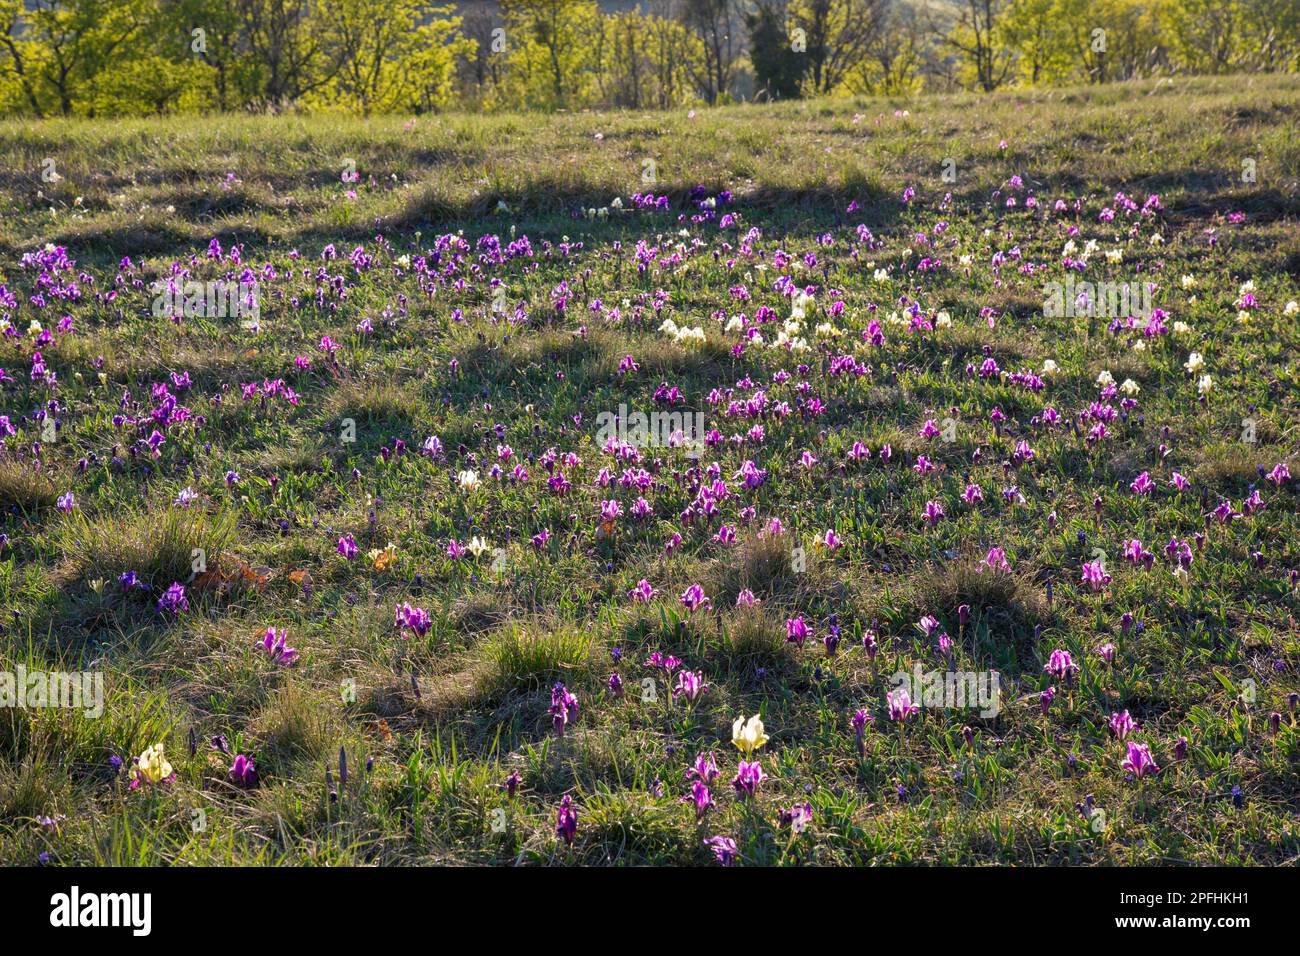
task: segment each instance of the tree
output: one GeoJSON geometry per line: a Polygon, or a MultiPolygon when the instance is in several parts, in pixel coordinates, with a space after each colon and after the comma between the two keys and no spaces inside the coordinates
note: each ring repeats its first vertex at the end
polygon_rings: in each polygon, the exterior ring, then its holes
{"type": "Polygon", "coordinates": [[[326,85],[338,71],[340,63],[327,60],[327,36],[318,27],[311,0],[231,0],[241,20],[241,36],[257,66],[261,105],[275,106],[293,101],[326,85]]]}
{"type": "Polygon", "coordinates": [[[793,51],[783,12],[774,2],[759,2],[755,9],[746,14],[750,59],[759,88],[758,95],[770,99],[783,99],[799,96],[807,62],[804,53],[793,51]]]}
{"type": "Polygon", "coordinates": [[[976,84],[986,92],[995,90],[1006,82],[1014,67],[1014,58],[1003,37],[1001,20],[1006,8],[1006,0],[967,0],[958,10],[954,27],[944,42],[964,55],[973,71],[976,84]]]}
{"type": "Polygon", "coordinates": [[[18,20],[11,19],[7,45],[14,70],[21,73],[23,86],[38,114],[57,112],[66,117],[80,111],[94,113],[86,101],[98,76],[123,62],[142,35],[147,7],[141,0],[118,2],[110,0],[32,0],[22,17],[22,30],[16,40],[13,35],[18,29],[18,20]]]}
{"type": "Polygon", "coordinates": [[[704,46],[701,40],[684,26],[676,16],[677,0],[647,0],[647,7],[652,13],[648,24],[649,37],[646,49],[652,72],[655,78],[655,105],[662,109],[694,100],[691,77],[697,73],[704,59],[704,46]]]}
{"type": "Polygon", "coordinates": [[[410,110],[419,111],[440,108],[450,99],[450,84],[457,56],[470,51],[466,40],[458,34],[461,19],[451,16],[452,7],[432,7],[422,0],[334,0],[321,8],[321,28],[326,37],[327,60],[338,64],[331,81],[321,89],[316,98],[330,104],[344,105],[365,115],[378,111],[410,110]]]}
{"type": "Polygon", "coordinates": [[[599,44],[600,16],[595,0],[501,0],[501,8],[507,23],[506,31],[513,85],[517,83],[516,97],[520,105],[555,109],[583,104],[594,84],[595,54],[599,44]]]}
{"type": "Polygon", "coordinates": [[[706,102],[712,105],[727,93],[735,74],[736,63],[740,53],[740,39],[737,34],[738,0],[682,0],[680,14],[682,21],[702,42],[704,59],[692,72],[706,102]]]}
{"type": "Polygon", "coordinates": [[[1020,78],[1032,86],[1068,75],[1074,64],[1067,47],[1066,36],[1061,23],[1060,0],[1012,0],[1006,12],[1003,24],[1004,35],[1017,56],[1020,78]]]}
{"type": "Polygon", "coordinates": [[[1190,72],[1223,74],[1244,64],[1243,43],[1246,33],[1244,8],[1240,0],[1178,0],[1176,11],[1171,3],[1164,8],[1169,12],[1164,18],[1177,56],[1190,72]]]}
{"type": "Polygon", "coordinates": [[[803,30],[807,54],[807,79],[813,94],[828,94],[838,88],[848,73],[861,65],[879,39],[889,11],[888,0],[792,0],[788,17],[792,27],[803,30]]]}

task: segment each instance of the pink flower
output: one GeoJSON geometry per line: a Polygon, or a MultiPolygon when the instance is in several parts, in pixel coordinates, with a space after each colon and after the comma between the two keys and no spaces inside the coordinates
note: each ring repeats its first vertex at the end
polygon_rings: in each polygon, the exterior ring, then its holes
{"type": "Polygon", "coordinates": [[[720,772],[715,759],[714,752],[702,753],[698,754],[692,767],[688,772],[688,777],[694,777],[706,783],[710,782],[718,776],[720,772]]]}
{"type": "Polygon", "coordinates": [[[1118,713],[1112,712],[1109,722],[1109,728],[1119,740],[1124,740],[1133,732],[1137,730],[1139,725],[1131,716],[1127,709],[1118,713]]]}
{"type": "Polygon", "coordinates": [[[731,782],[739,799],[744,800],[755,796],[759,786],[767,777],[763,772],[759,761],[748,762],[743,760],[738,763],[738,772],[731,782]]]}
{"type": "Polygon", "coordinates": [[[1051,652],[1048,664],[1044,666],[1044,671],[1052,676],[1069,684],[1073,681],[1073,675],[1079,671],[1079,666],[1073,662],[1071,655],[1063,649],[1056,649],[1051,652]]]}
{"type": "Polygon", "coordinates": [[[810,634],[810,630],[801,615],[800,616],[786,621],[787,637],[787,642],[801,647],[810,634]]]}
{"type": "Polygon", "coordinates": [[[697,671],[683,671],[678,672],[677,679],[677,684],[673,692],[674,697],[684,697],[691,706],[708,690],[708,686],[704,683],[702,673],[697,671]]]}
{"type": "Polygon", "coordinates": [[[931,500],[926,503],[923,517],[926,522],[932,526],[936,524],[945,517],[943,506],[938,500],[931,500]]]}
{"type": "Polygon", "coordinates": [[[650,584],[647,579],[641,579],[635,587],[629,590],[628,595],[635,603],[648,604],[659,593],[650,584]]]}
{"type": "Polygon", "coordinates": [[[1082,582],[1088,585],[1095,591],[1099,591],[1106,584],[1110,583],[1113,579],[1105,572],[1102,560],[1085,563],[1082,567],[1082,582]]]}
{"type": "Polygon", "coordinates": [[[701,819],[707,811],[715,806],[715,802],[706,783],[698,779],[691,783],[691,793],[681,798],[683,802],[692,803],[695,808],[697,821],[701,819]]]}
{"type": "Polygon", "coordinates": [[[691,613],[700,608],[707,608],[711,606],[711,601],[704,593],[701,585],[697,583],[689,586],[679,598],[681,604],[691,613]]]}
{"type": "Polygon", "coordinates": [[[273,627],[268,627],[262,640],[257,643],[258,648],[268,654],[272,660],[282,666],[290,666],[295,662],[299,655],[297,650],[286,644],[287,630],[282,629],[278,631],[273,627]]]}
{"type": "Polygon", "coordinates": [[[1137,743],[1130,741],[1127,745],[1127,755],[1121,765],[1124,770],[1128,771],[1139,779],[1159,771],[1159,767],[1155,762],[1147,745],[1137,743]]]}
{"type": "Polygon", "coordinates": [[[994,547],[989,549],[982,566],[990,570],[1010,572],[1011,567],[1006,557],[1005,550],[999,547],[994,547]]]}
{"type": "Polygon", "coordinates": [[[905,721],[919,712],[919,707],[912,702],[906,687],[900,686],[887,694],[887,703],[890,720],[905,721]]]}
{"type": "Polygon", "coordinates": [[[431,628],[431,617],[425,609],[411,606],[408,602],[395,607],[394,625],[400,629],[403,639],[408,637],[407,631],[413,632],[418,636],[424,636],[431,628]]]}

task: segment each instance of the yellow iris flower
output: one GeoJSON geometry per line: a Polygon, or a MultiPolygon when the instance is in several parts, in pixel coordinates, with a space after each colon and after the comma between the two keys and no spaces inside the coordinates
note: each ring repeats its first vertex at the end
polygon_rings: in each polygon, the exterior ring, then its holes
{"type": "Polygon", "coordinates": [[[745,755],[747,759],[757,750],[766,744],[768,740],[763,723],[759,715],[755,715],[746,721],[743,715],[733,722],[733,734],[732,741],[745,755]]]}

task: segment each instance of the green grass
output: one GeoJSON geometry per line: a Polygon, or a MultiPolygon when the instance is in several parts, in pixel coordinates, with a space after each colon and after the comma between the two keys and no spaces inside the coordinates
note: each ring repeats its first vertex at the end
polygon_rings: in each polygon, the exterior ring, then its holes
{"type": "Polygon", "coordinates": [[[0,452],[0,672],[99,669],[106,679],[103,717],[47,708],[0,708],[0,862],[78,864],[709,864],[706,837],[732,836],[745,864],[1284,864],[1300,857],[1300,734],[1287,697],[1300,689],[1297,486],[1260,477],[1279,462],[1300,476],[1300,336],[1285,303],[1300,299],[1300,84],[1288,77],[1243,77],[901,101],[815,101],[681,113],[346,120],[290,117],[0,123],[0,249],[16,335],[0,338],[0,411],[18,429],[0,452]],[[727,438],[756,423],[725,408],[766,392],[763,442],[644,450],[641,463],[614,461],[595,440],[600,412],[651,411],[663,382],[727,438]],[[1081,280],[1155,281],[1155,304],[1188,329],[1150,338],[1094,320],[1044,316],[1042,283],[1063,278],[1062,249],[1097,242],[1081,280]],[[955,639],[958,671],[999,670],[1005,683],[1000,714],[927,707],[900,728],[884,707],[891,674],[943,666],[916,623],[927,614],[955,639]],[[262,282],[260,334],[226,318],[154,318],[149,285],[176,261],[206,281],[254,271],[262,282]],[[760,333],[771,341],[792,310],[773,282],[784,273],[819,288],[800,331],[808,351],[747,347],[713,315],[776,311],[760,333]],[[767,778],[752,802],[735,798],[732,721],[760,713],[771,739],[757,754],[767,778]],[[1079,417],[1099,397],[1101,372],[1141,389],[1095,447],[1079,417]],[[1163,771],[1133,781],[1107,720],[1127,709],[1163,771]],[[132,792],[111,765],[161,741],[176,779],[132,792]],[[652,652],[675,655],[709,687],[690,708],[644,663],[652,652]],[[712,751],[722,772],[703,824],[682,800],[696,754],[712,751]],[[61,298],[22,255],[64,245],[80,295],[61,298]],[[695,186],[732,192],[737,228],[691,221],[695,186]],[[1082,672],[1043,715],[1044,666],[1054,648],[1069,650],[1082,672]],[[153,457],[146,447],[162,382],[189,411],[153,457]],[[952,323],[919,334],[888,320],[904,297],[952,323]],[[233,786],[215,736],[257,761],[258,787],[233,786]],[[1007,374],[1057,364],[1039,392],[974,372],[989,357],[1007,374]],[[585,213],[644,191],[670,196],[672,212],[585,213]],[[561,736],[547,711],[556,679],[578,696],[579,709],[561,736]],[[1172,575],[1164,544],[1200,534],[1186,584],[1172,575]],[[530,240],[532,255],[480,262],[477,239],[530,240]],[[301,657],[282,668],[253,646],[273,626],[301,657]],[[714,476],[729,488],[715,515],[681,516],[714,476]],[[1207,515],[1225,498],[1238,509],[1256,487],[1267,507],[1223,525],[1207,515]],[[522,484],[488,476],[501,444],[530,472],[522,484]],[[579,812],[574,846],[556,839],[556,808],[567,793],[579,812]],[[187,583],[189,611],[163,616],[155,602],[172,581],[187,583]],[[1114,580],[1094,594],[1079,579],[1098,547],[1114,580]],[[1098,219],[1119,191],[1159,212],[1098,219]],[[398,633],[395,605],[427,609],[428,631],[398,633]],[[298,396],[242,398],[240,386],[278,378],[298,396]],[[512,325],[493,310],[495,278],[527,317],[512,325]],[[665,318],[707,334],[692,348],[657,330],[665,318]],[[795,836],[778,815],[807,799],[813,823],[795,836]],[[210,239],[243,247],[239,266],[206,258],[210,239]],[[786,642],[786,621],[802,615],[815,632],[803,648],[786,642]],[[1149,572],[1122,559],[1131,537],[1156,555],[1149,572]],[[571,490],[556,494],[543,456],[554,447],[571,490]],[[688,613],[677,597],[698,582],[713,606],[688,613]],[[446,277],[435,283],[413,265],[436,248],[446,277]],[[989,548],[1005,548],[1012,572],[978,570],[989,548]],[[859,757],[850,717],[861,707],[873,716],[859,757]],[[954,421],[951,441],[917,434],[927,419],[954,421]],[[1091,828],[1075,807],[1091,793],[1107,824],[1091,828]],[[755,490],[734,477],[748,458],[768,474],[755,490]],[[447,545],[479,536],[486,549],[452,560],[447,545]],[[58,377],[53,386],[31,378],[34,351],[58,377]],[[830,372],[833,357],[852,353],[864,374],[830,372]],[[1234,303],[1249,280],[1257,302],[1243,322],[1234,303]],[[633,257],[639,239],[660,250],[643,273],[633,257]],[[643,468],[649,488],[621,487],[623,470],[643,468]],[[647,605],[627,595],[644,578],[659,592],[647,605]],[[843,637],[834,657],[820,643],[833,621],[843,637]],[[396,560],[381,570],[367,554],[393,544],[396,560]],[[1143,470],[1157,483],[1149,497],[1128,490],[1143,470]],[[921,518],[932,499],[948,514],[932,529],[921,518]],[[335,551],[345,533],[361,548],[351,563],[335,551]],[[430,434],[446,449],[439,461],[419,454],[430,434]],[[882,347],[862,339],[873,317],[884,327],[882,347]],[[363,174],[354,188],[339,181],[348,158],[363,174]],[[172,504],[186,486],[200,496],[188,510],[172,504]],[[1207,372],[1215,386],[1202,404],[1195,380],[1207,372]],[[331,363],[317,347],[324,335],[340,345],[331,363]],[[778,266],[777,250],[815,266],[778,266]],[[64,178],[41,182],[46,156],[64,178]],[[35,412],[57,417],[53,441],[35,412]],[[120,587],[127,570],[151,589],[120,587]]]}

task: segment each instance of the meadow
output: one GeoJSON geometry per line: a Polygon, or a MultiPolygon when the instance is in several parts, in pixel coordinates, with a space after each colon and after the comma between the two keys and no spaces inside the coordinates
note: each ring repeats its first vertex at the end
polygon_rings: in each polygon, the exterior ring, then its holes
{"type": "Polygon", "coordinates": [[[1258,76],[1160,80],[1103,87],[898,99],[821,100],[692,111],[351,119],[286,115],[0,122],[0,674],[86,674],[103,710],[38,701],[15,679],[0,711],[0,862],[9,865],[505,865],[1294,864],[1300,856],[1300,519],[1300,228],[1300,81],[1258,76]],[[1118,310],[1105,284],[1134,293],[1118,310]]]}

